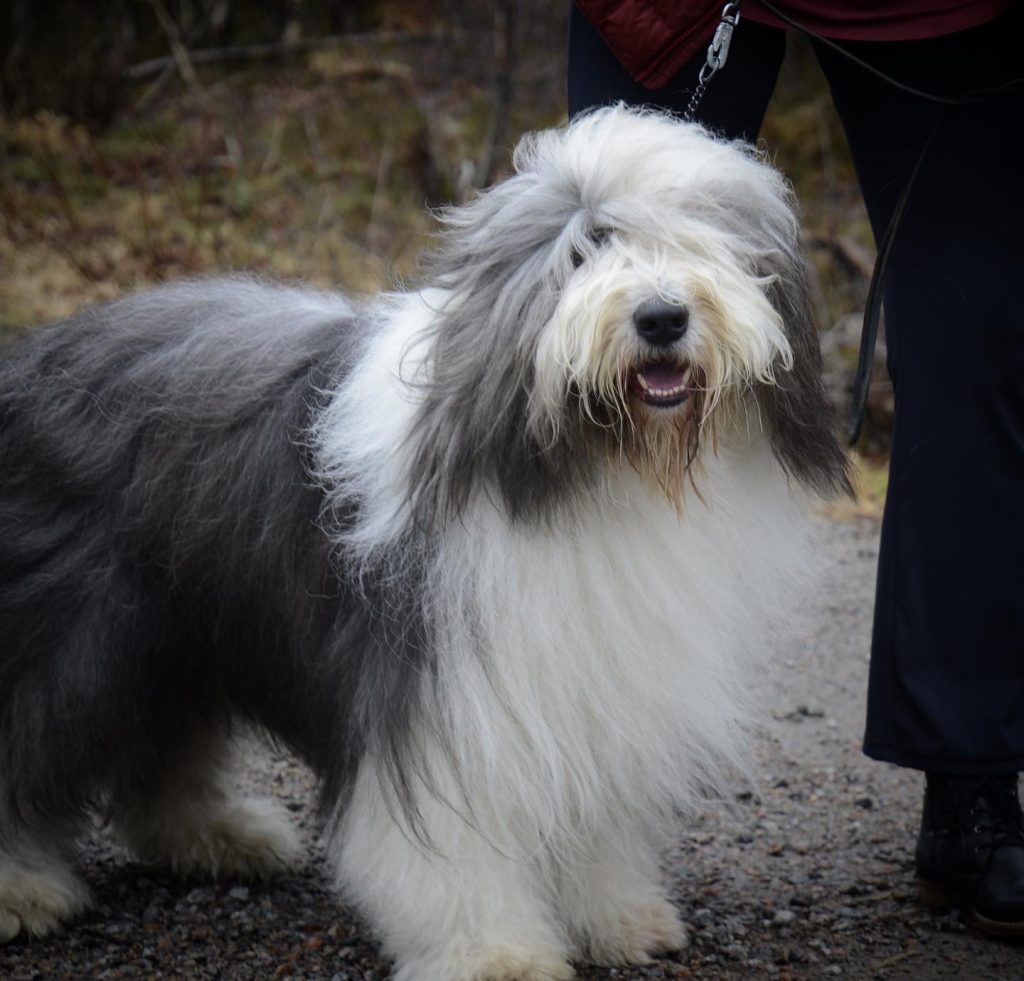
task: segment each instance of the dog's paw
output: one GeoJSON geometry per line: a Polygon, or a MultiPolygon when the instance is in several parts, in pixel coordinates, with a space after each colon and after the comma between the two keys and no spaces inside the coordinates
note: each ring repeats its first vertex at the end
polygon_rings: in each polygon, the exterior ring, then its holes
{"type": "Polygon", "coordinates": [[[432,958],[429,963],[422,961],[403,963],[395,972],[395,981],[570,981],[576,976],[571,964],[556,951],[538,950],[510,945],[497,944],[476,949],[472,954],[432,958]]]}
{"type": "Polygon", "coordinates": [[[166,820],[148,828],[144,836],[137,833],[129,838],[133,851],[146,863],[169,865],[174,872],[184,877],[207,875],[219,878],[266,879],[299,865],[301,848],[296,831],[286,817],[274,805],[258,800],[238,799],[225,806],[207,810],[200,809],[188,820],[179,822],[166,820]]]}
{"type": "Polygon", "coordinates": [[[592,937],[590,944],[590,955],[596,963],[607,965],[648,963],[656,956],[685,948],[689,942],[689,937],[676,909],[669,901],[649,902],[632,908],[622,914],[617,928],[602,936],[592,937]]]}
{"type": "Polygon", "coordinates": [[[300,864],[301,848],[297,833],[289,820],[272,805],[255,799],[239,802],[212,822],[206,833],[210,842],[209,861],[210,871],[219,876],[255,879],[265,879],[292,869],[300,864]]]}
{"type": "Polygon", "coordinates": [[[466,975],[466,981],[567,981],[575,977],[575,971],[569,963],[556,953],[538,952],[512,947],[495,946],[481,951],[479,964],[472,973],[466,975]]]}
{"type": "Polygon", "coordinates": [[[88,904],[89,897],[87,889],[69,870],[56,866],[44,869],[6,868],[0,865],[0,944],[6,943],[21,935],[40,938],[59,931],[64,923],[82,912],[88,904]]]}

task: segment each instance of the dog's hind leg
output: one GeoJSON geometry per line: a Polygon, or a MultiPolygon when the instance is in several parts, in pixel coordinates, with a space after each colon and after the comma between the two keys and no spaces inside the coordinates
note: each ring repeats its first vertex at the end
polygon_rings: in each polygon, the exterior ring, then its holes
{"type": "Polygon", "coordinates": [[[112,825],[132,854],[143,862],[167,866],[181,876],[204,875],[216,877],[267,878],[297,865],[300,851],[297,833],[283,810],[268,801],[244,796],[234,788],[232,773],[233,749],[229,735],[217,730],[189,740],[165,771],[143,785],[116,791],[110,814],[112,825]]]}
{"type": "MultiPolygon", "coordinates": [[[[18,536],[44,553],[48,538],[29,518],[16,523],[14,507],[6,510],[11,521],[0,528],[0,942],[22,935],[40,937],[53,932],[88,905],[88,892],[73,870],[73,846],[86,814],[101,797],[129,741],[118,738],[123,720],[116,707],[125,702],[116,682],[125,671],[109,669],[129,640],[118,635],[115,624],[132,619],[123,614],[134,605],[105,561],[106,574],[84,561],[80,566],[53,550],[36,556],[18,536]],[[21,556],[28,571],[22,575],[21,556]]],[[[0,492],[0,515],[8,505],[0,492]]]]}
{"type": "Polygon", "coordinates": [[[21,935],[39,938],[59,930],[62,924],[77,915],[88,905],[89,893],[72,868],[66,833],[55,828],[45,834],[40,827],[31,831],[14,819],[0,818],[0,941],[1,945],[21,935]]]}

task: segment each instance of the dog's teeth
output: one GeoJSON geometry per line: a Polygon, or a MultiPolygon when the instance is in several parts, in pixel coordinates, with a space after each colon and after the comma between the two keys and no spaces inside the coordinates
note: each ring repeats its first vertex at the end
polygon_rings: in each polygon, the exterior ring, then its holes
{"type": "Polygon", "coordinates": [[[667,387],[657,387],[653,385],[642,370],[638,370],[635,376],[640,389],[644,395],[649,396],[653,399],[667,399],[686,394],[692,375],[692,368],[688,366],[682,370],[680,383],[667,387]]]}
{"type": "Polygon", "coordinates": [[[675,395],[684,392],[687,386],[684,382],[671,388],[662,388],[654,389],[647,385],[644,385],[645,390],[652,394],[659,396],[675,395]]]}

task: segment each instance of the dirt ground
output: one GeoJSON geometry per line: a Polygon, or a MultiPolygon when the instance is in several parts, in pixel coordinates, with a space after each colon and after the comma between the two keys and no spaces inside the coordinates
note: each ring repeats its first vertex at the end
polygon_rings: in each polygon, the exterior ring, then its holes
{"type": "MultiPolygon", "coordinates": [[[[928,911],[916,903],[911,854],[920,800],[919,776],[863,759],[860,748],[878,528],[874,520],[820,521],[825,566],[820,597],[788,626],[776,652],[782,674],[769,725],[758,744],[757,786],[681,824],[677,846],[667,860],[674,894],[692,931],[689,949],[642,969],[580,969],[581,979],[771,978],[782,979],[849,978],[1024,979],[1024,948],[984,939],[960,922],[957,913],[928,911]]],[[[0,978],[22,981],[33,979],[323,979],[329,981],[380,981],[389,971],[364,926],[336,902],[325,882],[308,774],[287,757],[262,750],[254,756],[246,781],[285,801],[309,842],[309,862],[297,873],[269,884],[182,882],[119,858],[102,832],[95,834],[84,855],[84,873],[96,896],[96,906],[58,939],[0,947],[0,978]]]]}

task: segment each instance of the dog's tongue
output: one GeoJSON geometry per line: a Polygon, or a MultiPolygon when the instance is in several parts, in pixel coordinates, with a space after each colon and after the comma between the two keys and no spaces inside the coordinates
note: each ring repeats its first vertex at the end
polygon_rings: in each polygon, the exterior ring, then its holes
{"type": "Polygon", "coordinates": [[[650,365],[638,370],[638,374],[649,389],[660,390],[666,390],[673,389],[683,384],[685,379],[685,369],[671,365],[650,365]]]}

